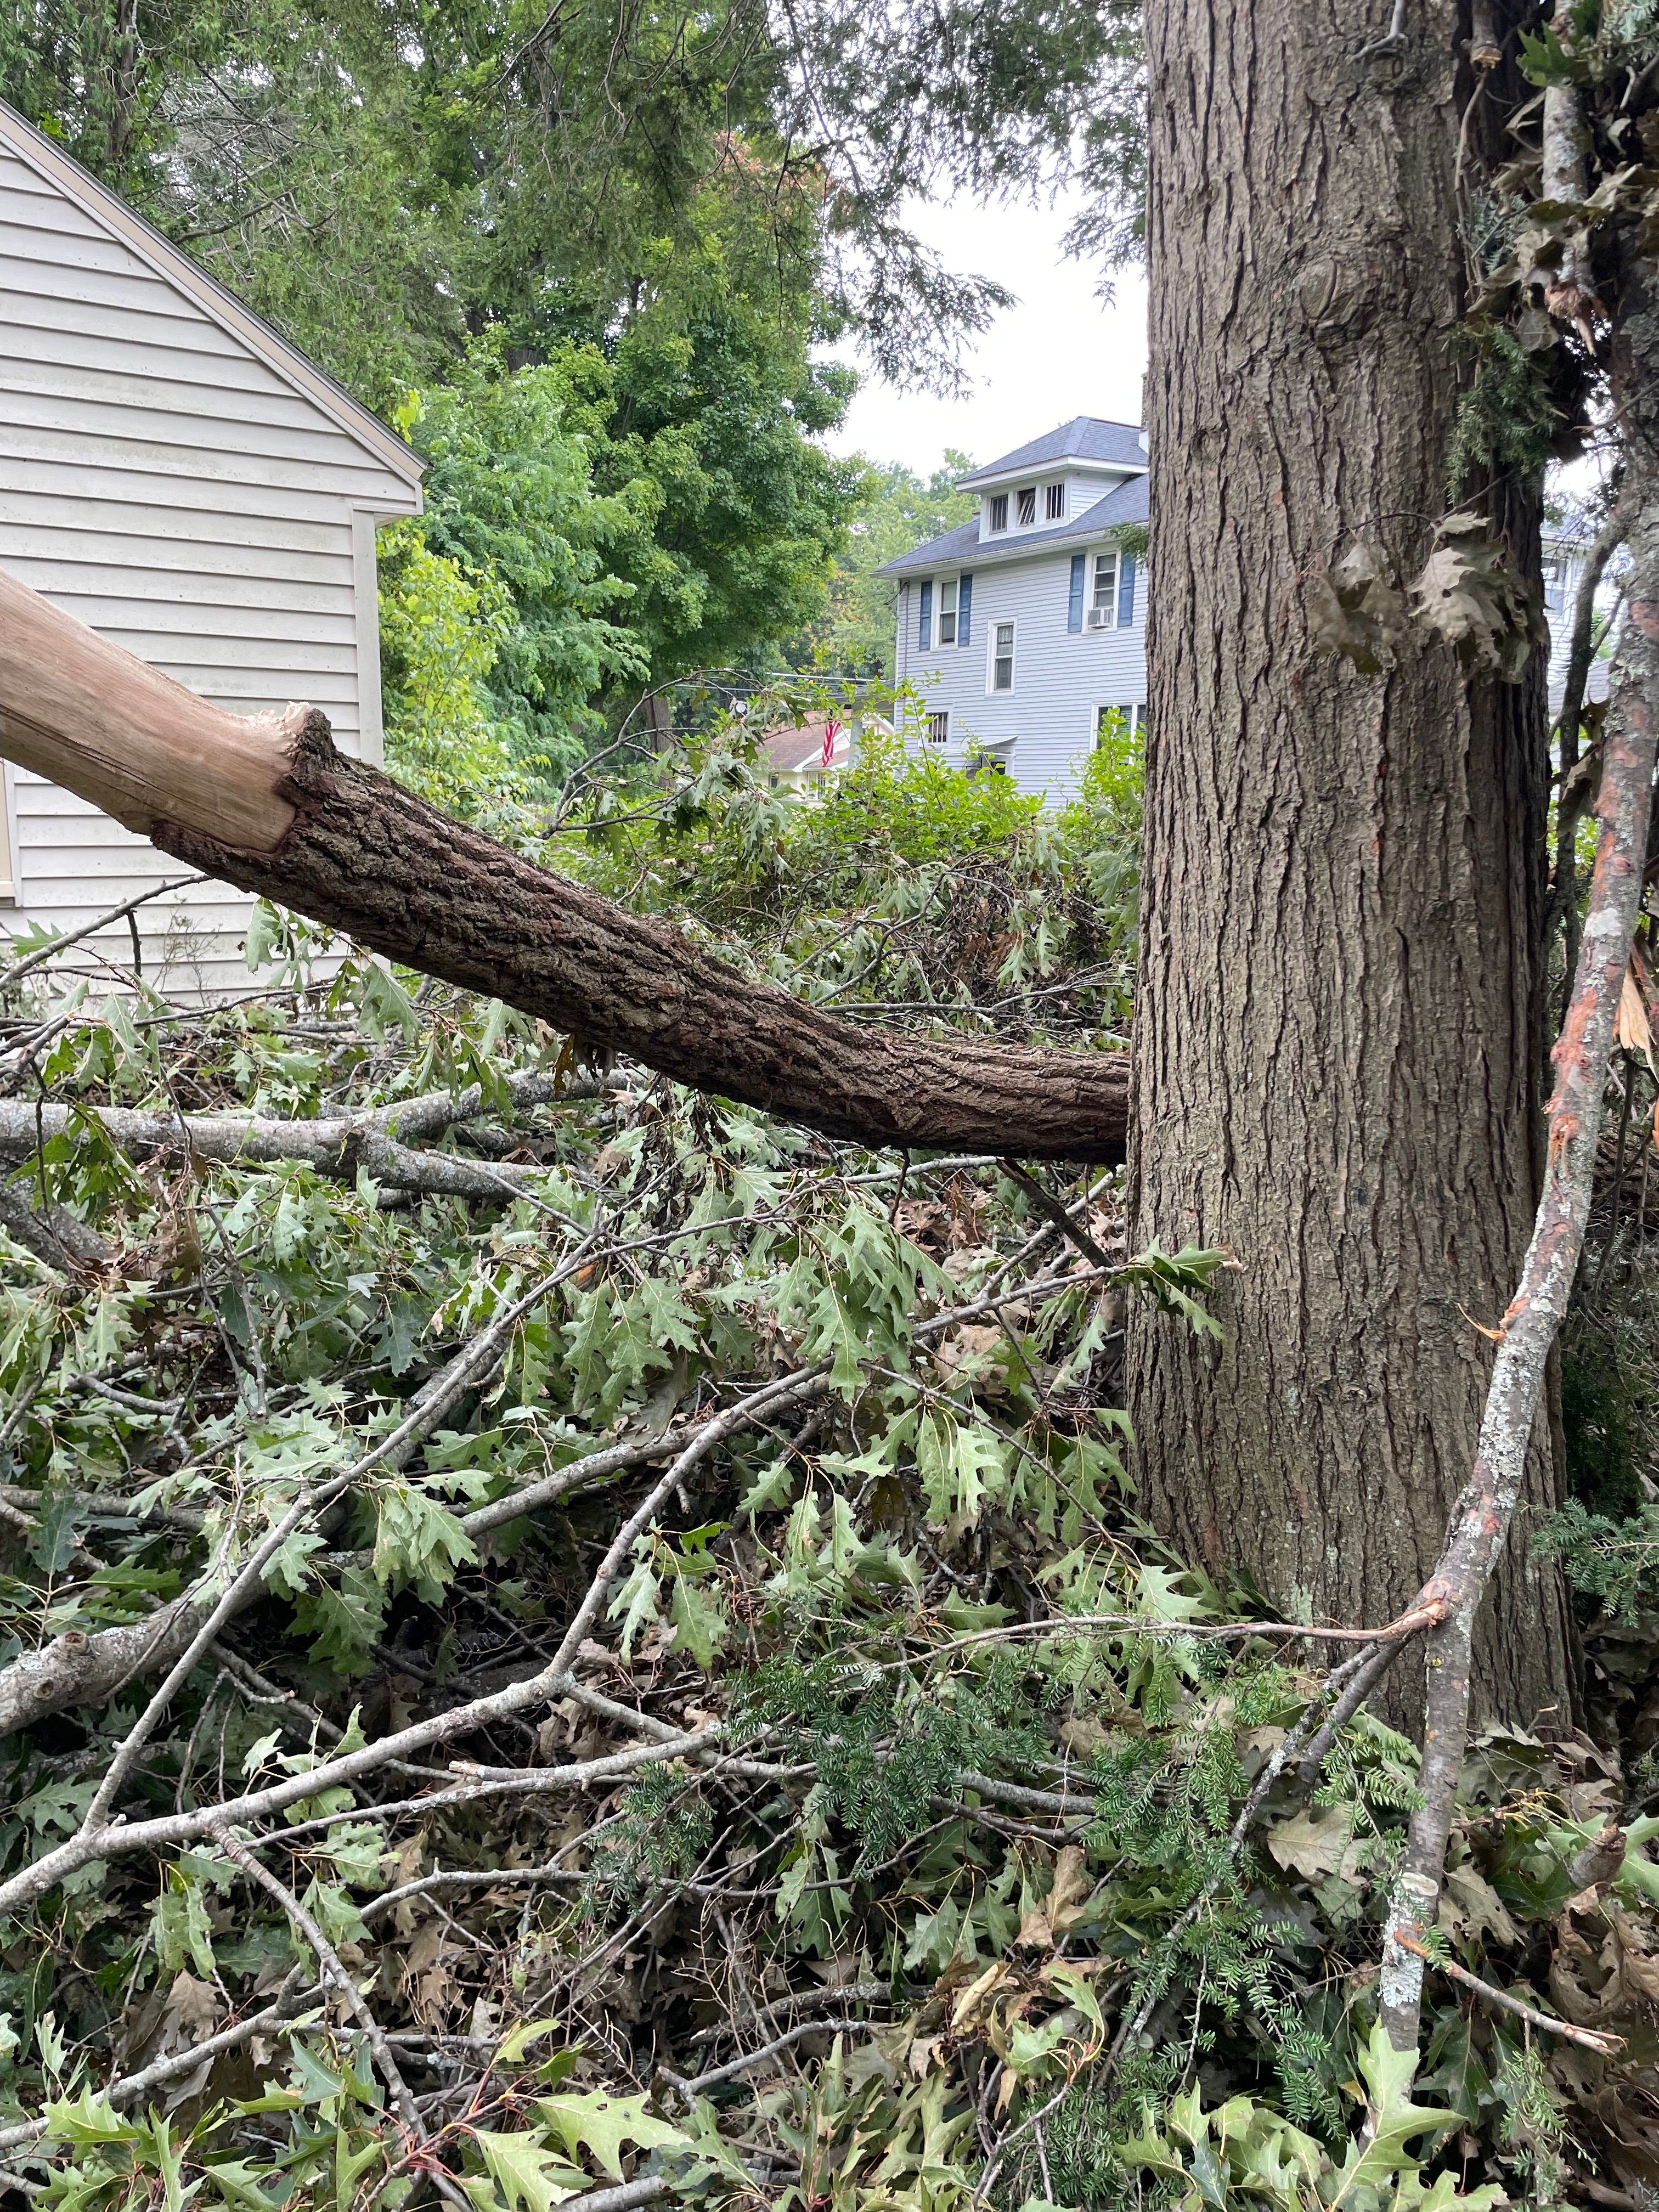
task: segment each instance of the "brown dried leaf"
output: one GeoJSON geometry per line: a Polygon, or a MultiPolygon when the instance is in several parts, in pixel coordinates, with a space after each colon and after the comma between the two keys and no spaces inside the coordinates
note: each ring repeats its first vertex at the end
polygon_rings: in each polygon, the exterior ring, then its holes
{"type": "Polygon", "coordinates": [[[1067,1845],[1060,1851],[1048,1894],[1041,1905],[1033,1906],[1025,1912],[1016,1941],[1018,1944],[1043,1948],[1049,1948],[1079,1920],[1094,1887],[1085,1868],[1085,1855],[1079,1847],[1067,1845]]]}
{"type": "Polygon", "coordinates": [[[1454,647],[1466,668],[1488,667],[1506,681],[1519,681],[1544,634],[1540,609],[1508,566],[1506,551],[1490,537],[1483,517],[1466,513],[1448,517],[1440,526],[1425,567],[1412,586],[1417,622],[1454,647]]]}
{"type": "Polygon", "coordinates": [[[213,1987],[193,1978],[187,1970],[178,1972],[169,1990],[162,2014],[162,2043],[167,2049],[178,2049],[211,2033],[223,2012],[223,2002],[213,1987]]]}
{"type": "Polygon", "coordinates": [[[447,1958],[459,1954],[459,1946],[447,1941],[444,1923],[435,1918],[427,1921],[416,1934],[405,1955],[400,1980],[417,2025],[428,2029],[444,2027],[459,1994],[453,1977],[446,1963],[447,1958]]]}
{"type": "Polygon", "coordinates": [[[1306,1810],[1278,1823],[1267,1834],[1269,1853],[1282,1868],[1293,1869],[1308,1880],[1319,1880],[1338,1870],[1352,1833],[1352,1817],[1347,1809],[1340,1806],[1306,1810]]]}
{"type": "Polygon", "coordinates": [[[1305,599],[1310,635],[1316,649],[1346,658],[1365,673],[1377,673],[1395,665],[1395,643],[1407,625],[1407,609],[1402,594],[1384,572],[1382,557],[1374,548],[1357,540],[1334,569],[1316,569],[1308,577],[1305,599]]]}
{"type": "Polygon", "coordinates": [[[1498,1893],[1474,1866],[1467,1864],[1448,1870],[1438,1915],[1439,1929],[1455,1939],[1490,1934],[1498,1944],[1508,1946],[1519,1942],[1519,1932],[1498,1893]]]}
{"type": "Polygon", "coordinates": [[[1002,1982],[1007,1978],[1012,1970],[1008,1960],[1003,1960],[995,1962],[960,1992],[953,2007],[951,2021],[952,2032],[959,2032],[972,2022],[1002,1982]]]}
{"type": "Polygon", "coordinates": [[[1600,1963],[1609,1977],[1601,1994],[1601,2008],[1606,2012],[1623,2011],[1633,2006],[1659,2004],[1659,1959],[1651,1954],[1638,1927],[1623,1911],[1609,1902],[1602,1907],[1610,1927],[1600,1955],[1600,1963]]]}

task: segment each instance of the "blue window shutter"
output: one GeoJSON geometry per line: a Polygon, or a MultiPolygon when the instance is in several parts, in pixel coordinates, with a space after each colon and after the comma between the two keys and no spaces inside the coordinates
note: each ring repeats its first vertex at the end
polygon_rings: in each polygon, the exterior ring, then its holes
{"type": "Polygon", "coordinates": [[[929,580],[922,582],[920,587],[919,643],[920,649],[927,650],[932,647],[932,634],[933,582],[929,580]]]}
{"type": "Polygon", "coordinates": [[[1071,560],[1067,629],[1070,633],[1080,633],[1083,626],[1085,556],[1074,554],[1071,560]]]}
{"type": "Polygon", "coordinates": [[[972,574],[965,573],[961,575],[959,582],[957,639],[958,645],[964,647],[971,642],[971,624],[972,574]]]}
{"type": "Polygon", "coordinates": [[[1121,556],[1118,596],[1117,619],[1119,627],[1128,627],[1133,620],[1136,568],[1135,556],[1126,552],[1121,556]]]}

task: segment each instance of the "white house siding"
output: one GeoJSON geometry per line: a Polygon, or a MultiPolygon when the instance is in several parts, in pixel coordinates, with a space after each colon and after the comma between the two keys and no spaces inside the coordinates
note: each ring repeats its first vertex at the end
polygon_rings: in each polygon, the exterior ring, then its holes
{"type": "MultiPolygon", "coordinates": [[[[1091,561],[1108,541],[1073,542],[982,566],[970,559],[961,563],[973,576],[970,639],[967,647],[921,648],[919,641],[919,579],[905,579],[898,598],[897,677],[915,686],[926,714],[948,709],[951,718],[945,756],[957,762],[975,744],[1012,749],[1006,764],[1020,786],[1060,800],[1073,791],[1093,740],[1100,706],[1141,703],[1146,697],[1145,639],[1146,568],[1137,562],[1133,617],[1129,626],[1073,634],[1067,628],[1072,556],[1080,551],[1091,561]],[[1016,625],[1015,678],[1012,693],[992,694],[990,662],[995,623],[1012,618],[1016,625]]],[[[937,635],[938,578],[934,580],[933,636],[937,635]]]]}
{"type": "MultiPolygon", "coordinates": [[[[0,137],[0,565],[88,625],[231,711],[254,714],[304,698],[327,713],[343,749],[379,757],[379,680],[373,605],[372,516],[418,511],[416,487],[163,273],[137,247],[0,137]]],[[[41,777],[6,769],[16,922],[71,927],[181,870],[112,820],[41,777]]],[[[153,975],[172,956],[173,988],[223,992],[246,976],[238,953],[249,902],[227,887],[204,886],[138,909],[145,968],[153,975]]],[[[131,941],[125,923],[96,944],[130,964],[131,941]]]]}

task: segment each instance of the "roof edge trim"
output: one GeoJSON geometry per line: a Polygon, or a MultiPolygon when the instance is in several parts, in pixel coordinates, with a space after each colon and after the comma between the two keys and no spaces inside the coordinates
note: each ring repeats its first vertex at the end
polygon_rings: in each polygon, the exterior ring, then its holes
{"type": "Polygon", "coordinates": [[[192,299],[209,316],[408,483],[415,500],[410,513],[420,512],[420,484],[428,465],[418,453],[352,394],[96,178],[63,148],[0,98],[0,140],[39,173],[96,217],[167,283],[192,299]]]}

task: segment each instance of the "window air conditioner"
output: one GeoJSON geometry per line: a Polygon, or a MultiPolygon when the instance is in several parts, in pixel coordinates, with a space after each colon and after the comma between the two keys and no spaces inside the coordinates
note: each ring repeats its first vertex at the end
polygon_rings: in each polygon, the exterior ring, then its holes
{"type": "Polygon", "coordinates": [[[1107,607],[1098,607],[1087,610],[1087,627],[1091,631],[1108,629],[1113,626],[1112,609],[1107,607]]]}

